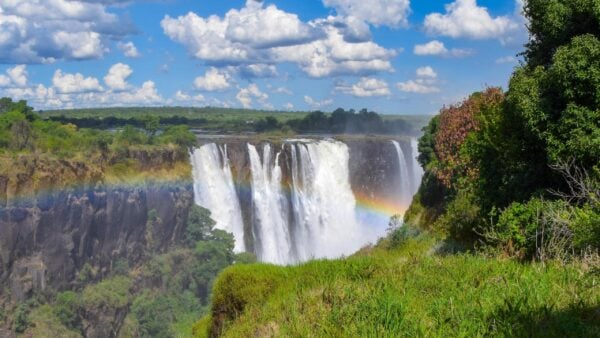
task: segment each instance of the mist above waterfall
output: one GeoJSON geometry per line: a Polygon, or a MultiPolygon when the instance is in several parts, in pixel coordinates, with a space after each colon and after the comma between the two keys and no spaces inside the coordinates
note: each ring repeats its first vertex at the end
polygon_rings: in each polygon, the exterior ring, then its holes
{"type": "Polygon", "coordinates": [[[238,144],[229,154],[227,144],[206,143],[192,153],[195,200],[197,204],[210,210],[218,228],[234,234],[237,252],[248,250],[254,252],[260,261],[283,265],[296,263],[318,258],[335,258],[353,253],[384,235],[390,215],[404,213],[418,185],[422,171],[416,160],[416,150],[411,143],[395,141],[377,144],[379,155],[367,148],[356,151],[356,144],[351,145],[332,139],[319,140],[289,140],[282,143],[238,144]]]}

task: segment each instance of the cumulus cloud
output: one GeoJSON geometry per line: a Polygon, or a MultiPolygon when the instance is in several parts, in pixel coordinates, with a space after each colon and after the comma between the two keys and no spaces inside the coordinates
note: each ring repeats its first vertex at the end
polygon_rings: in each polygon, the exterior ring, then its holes
{"type": "Polygon", "coordinates": [[[415,55],[426,56],[433,56],[456,57],[464,57],[472,54],[472,51],[465,49],[457,49],[455,48],[451,49],[447,49],[443,42],[437,40],[433,40],[429,42],[424,44],[418,44],[414,46],[413,52],[415,55]]]}
{"type": "Polygon", "coordinates": [[[200,94],[195,95],[191,95],[180,90],[179,90],[175,93],[174,97],[175,101],[181,104],[191,105],[195,105],[199,103],[203,103],[206,100],[204,96],[200,94]]]}
{"type": "Polygon", "coordinates": [[[333,101],[332,99],[326,99],[319,101],[305,94],[304,99],[305,103],[309,105],[312,109],[319,109],[330,105],[334,102],[333,101]]]}
{"type": "Polygon", "coordinates": [[[252,84],[247,87],[241,89],[236,96],[236,99],[241,103],[243,107],[248,109],[252,108],[253,102],[254,99],[261,104],[265,108],[271,109],[273,107],[267,101],[269,97],[268,94],[264,93],[260,90],[256,84],[252,84]]]}
{"type": "Polygon", "coordinates": [[[63,73],[60,69],[56,70],[52,79],[53,86],[57,89],[59,93],[67,94],[80,93],[93,92],[98,91],[102,91],[103,89],[99,82],[97,78],[91,77],[85,77],[79,73],[71,74],[67,73],[63,73]]]}
{"type": "Polygon", "coordinates": [[[440,89],[436,85],[438,75],[433,68],[429,66],[421,67],[416,69],[416,79],[397,83],[397,87],[400,91],[404,92],[422,94],[427,94],[440,92],[440,89]]]}
{"type": "Polygon", "coordinates": [[[266,7],[260,2],[249,0],[241,10],[233,9],[226,13],[224,17],[212,16],[204,18],[192,13],[175,18],[167,16],[160,23],[166,35],[173,40],[184,45],[193,56],[215,66],[236,66],[243,74],[259,76],[271,75],[276,72],[275,64],[288,62],[296,64],[311,77],[320,77],[342,74],[358,74],[392,70],[390,60],[396,55],[395,51],[386,49],[371,41],[368,29],[357,20],[333,18],[319,19],[303,23],[296,15],[285,12],[272,5],[266,7]]]}
{"type": "Polygon", "coordinates": [[[0,87],[6,87],[21,88],[26,86],[28,81],[28,74],[25,65],[18,65],[14,67],[7,69],[6,72],[7,75],[0,75],[0,87]]]}
{"type": "MultiPolygon", "coordinates": [[[[18,66],[8,71],[6,75],[0,75],[0,82],[4,82],[5,77],[10,80],[9,86],[0,91],[0,96],[4,95],[18,99],[28,100],[30,104],[38,109],[113,106],[126,106],[139,105],[148,106],[165,104],[165,100],[158,92],[156,85],[153,81],[145,81],[140,87],[127,83],[127,79],[133,72],[128,65],[120,64],[115,64],[109,70],[105,79],[106,87],[101,86],[100,82],[97,78],[85,76],[79,73],[66,73],[59,69],[55,71],[51,80],[52,84],[48,86],[41,84],[28,85],[25,66],[18,66]],[[15,79],[13,84],[11,76],[15,79]]],[[[197,100],[200,96],[190,96],[190,100],[197,100]]]]}
{"type": "Polygon", "coordinates": [[[388,84],[384,81],[379,79],[363,77],[357,83],[350,86],[341,85],[337,86],[336,90],[358,97],[366,97],[385,96],[389,96],[391,93],[389,89],[388,84]]]}
{"type": "Polygon", "coordinates": [[[199,59],[218,62],[239,62],[246,61],[254,55],[256,49],[263,49],[278,46],[294,45],[315,39],[317,32],[314,28],[302,22],[297,15],[281,11],[274,5],[270,5],[263,9],[263,4],[252,0],[248,0],[245,7],[240,10],[232,9],[226,13],[224,19],[213,15],[207,18],[203,18],[191,12],[184,16],[173,18],[167,16],[160,22],[164,31],[170,38],[187,46],[190,52],[199,59]]]}
{"type": "Polygon", "coordinates": [[[423,94],[435,93],[440,92],[439,88],[426,84],[419,79],[415,80],[410,80],[406,82],[401,82],[397,84],[398,89],[403,92],[423,94]]]}
{"type": "Polygon", "coordinates": [[[476,0],[458,0],[446,5],[446,13],[434,13],[430,14],[425,17],[424,26],[427,34],[448,36],[454,38],[487,39],[503,39],[520,28],[514,17],[508,16],[504,16],[492,17],[489,13],[487,8],[478,6],[476,0]]]}
{"type": "Polygon", "coordinates": [[[327,37],[307,44],[290,47],[280,47],[272,49],[277,61],[284,62],[292,62],[297,64],[304,72],[313,77],[324,77],[332,75],[357,74],[373,73],[393,70],[390,61],[396,55],[395,51],[386,49],[371,41],[354,43],[347,43],[342,32],[336,26],[325,25],[323,29],[327,37]]]}
{"type": "Polygon", "coordinates": [[[370,23],[376,26],[385,26],[396,27],[405,26],[409,23],[407,19],[410,12],[410,0],[371,0],[367,1],[363,0],[323,0],[324,5],[330,7],[334,8],[339,15],[356,18],[363,21],[370,23]]]}
{"type": "Polygon", "coordinates": [[[138,50],[134,43],[130,41],[131,42],[122,43],[124,42],[119,42],[117,43],[117,47],[121,50],[126,57],[132,58],[136,58],[141,57],[141,52],[140,54],[138,50]]]}
{"type": "Polygon", "coordinates": [[[285,110],[289,110],[290,111],[294,109],[294,104],[293,104],[289,102],[285,104],[284,103],[283,107],[285,110]]]}
{"type": "Polygon", "coordinates": [[[50,1],[40,0],[0,0],[0,63],[47,63],[62,59],[75,60],[99,58],[109,50],[107,46],[110,40],[118,40],[133,31],[132,26],[116,15],[107,11],[104,4],[71,0],[54,0],[50,1]]]}
{"type": "Polygon", "coordinates": [[[231,86],[229,82],[230,77],[228,73],[217,69],[213,67],[206,71],[205,76],[197,77],[194,81],[194,87],[200,90],[209,91],[219,91],[227,89],[231,86]]]}
{"type": "Polygon", "coordinates": [[[433,79],[437,78],[437,74],[432,67],[428,66],[424,66],[426,67],[421,67],[416,70],[416,73],[417,77],[422,78],[429,78],[433,79]]]}
{"type": "Polygon", "coordinates": [[[110,68],[107,74],[104,78],[104,81],[107,86],[113,90],[124,90],[128,88],[127,79],[132,75],[133,71],[130,66],[122,63],[117,63],[110,68]]]}

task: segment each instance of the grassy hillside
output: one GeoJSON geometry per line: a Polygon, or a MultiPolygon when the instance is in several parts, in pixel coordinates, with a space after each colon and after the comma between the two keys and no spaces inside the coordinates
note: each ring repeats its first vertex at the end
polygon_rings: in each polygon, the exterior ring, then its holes
{"type": "Polygon", "coordinates": [[[385,241],[350,258],[331,261],[316,261],[294,267],[278,267],[267,265],[241,265],[230,267],[221,274],[214,287],[212,316],[204,318],[195,325],[195,333],[198,338],[217,333],[225,337],[275,336],[296,337],[360,337],[391,336],[416,337],[508,336],[589,337],[600,336],[600,291],[598,271],[583,262],[563,265],[557,263],[537,264],[522,264],[517,261],[464,254],[443,256],[440,252],[444,251],[440,244],[430,237],[421,235],[393,249],[385,241]]]}

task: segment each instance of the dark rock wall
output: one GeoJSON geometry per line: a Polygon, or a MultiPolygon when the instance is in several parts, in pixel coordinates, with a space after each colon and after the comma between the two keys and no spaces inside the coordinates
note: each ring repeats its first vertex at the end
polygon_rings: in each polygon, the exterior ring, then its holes
{"type": "Polygon", "coordinates": [[[75,283],[78,272],[87,262],[96,269],[99,277],[107,274],[117,259],[127,259],[131,267],[142,261],[145,254],[164,250],[182,239],[189,209],[194,200],[190,185],[177,185],[129,188],[112,188],[64,192],[17,201],[8,201],[8,205],[0,207],[0,283],[9,288],[0,288],[0,292],[9,293],[12,299],[17,301],[25,299],[35,291],[42,291],[48,287],[57,290],[67,289],[75,283]],[[160,221],[149,223],[148,214],[154,208],[160,221]]]}

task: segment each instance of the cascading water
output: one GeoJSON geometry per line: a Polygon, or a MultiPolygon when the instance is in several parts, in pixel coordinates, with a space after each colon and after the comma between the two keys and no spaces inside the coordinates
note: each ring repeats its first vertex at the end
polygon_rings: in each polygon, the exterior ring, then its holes
{"type": "Polygon", "coordinates": [[[402,206],[406,206],[411,200],[414,193],[413,185],[411,181],[407,163],[405,155],[398,141],[393,140],[392,143],[396,149],[397,154],[399,162],[399,170],[400,168],[399,177],[400,183],[398,189],[399,202],[400,202],[402,206]]]}
{"type": "Polygon", "coordinates": [[[242,220],[240,204],[235,188],[227,155],[226,147],[221,149],[215,144],[206,144],[195,150],[191,155],[191,161],[193,169],[195,203],[211,211],[211,216],[216,223],[216,228],[233,233],[236,240],[234,251],[241,252],[245,251],[244,240],[244,225],[242,220]]]}
{"type": "Polygon", "coordinates": [[[278,264],[286,264],[290,262],[291,252],[291,247],[286,208],[284,203],[285,199],[281,189],[281,169],[279,165],[279,152],[272,162],[271,148],[269,144],[264,144],[262,162],[255,146],[249,144],[248,149],[251,167],[252,179],[252,200],[256,217],[253,226],[253,231],[255,235],[255,248],[257,257],[260,261],[278,264]]]}
{"type": "Polygon", "coordinates": [[[355,218],[356,201],[350,186],[348,165],[349,159],[348,147],[344,143],[333,141],[321,141],[304,144],[292,144],[292,201],[294,213],[293,221],[295,232],[294,246],[297,260],[304,261],[313,258],[330,258],[351,253],[360,248],[365,243],[360,241],[366,237],[361,236],[361,230],[355,218]]]}
{"type": "Polygon", "coordinates": [[[196,203],[210,210],[219,228],[233,233],[236,241],[236,252],[243,251],[248,243],[260,261],[278,264],[293,264],[316,258],[334,258],[350,254],[385,234],[387,221],[391,215],[404,212],[419,184],[422,171],[416,160],[416,140],[412,140],[410,145],[392,141],[396,151],[390,152],[394,147],[381,147],[380,155],[373,155],[372,151],[356,150],[369,148],[355,148],[353,154],[345,143],[333,140],[289,140],[279,149],[265,142],[259,150],[256,145],[249,144],[236,148],[235,156],[227,153],[227,147],[210,144],[204,145],[191,154],[194,173],[194,188],[196,203]],[[350,166],[351,156],[378,156],[372,159],[385,159],[383,167],[373,167],[363,172],[360,166],[350,166]],[[375,190],[368,193],[360,189],[372,187],[350,179],[372,174],[382,179],[381,196],[375,190]],[[236,176],[240,181],[235,185],[229,156],[236,159],[236,176]],[[398,160],[398,171],[380,176],[394,165],[384,164],[398,160]],[[399,182],[399,188],[390,187],[386,182],[399,182]]]}
{"type": "Polygon", "coordinates": [[[410,141],[412,153],[411,152],[412,162],[412,171],[413,175],[412,184],[412,196],[418,191],[424,172],[418,160],[419,153],[418,146],[418,140],[415,138],[411,138],[411,141],[410,141]]]}

